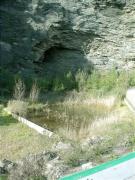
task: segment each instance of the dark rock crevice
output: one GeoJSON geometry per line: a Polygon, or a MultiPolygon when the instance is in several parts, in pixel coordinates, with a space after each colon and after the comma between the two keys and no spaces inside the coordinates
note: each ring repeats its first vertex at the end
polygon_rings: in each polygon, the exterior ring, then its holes
{"type": "Polygon", "coordinates": [[[59,45],[60,46],[54,46],[45,51],[40,59],[36,62],[35,63],[43,67],[44,65],[44,74],[49,76],[55,77],[61,75],[65,75],[70,72],[73,74],[75,74],[79,69],[82,70],[87,70],[85,69],[89,67],[87,66],[92,66],[87,60],[83,51],[81,50],[79,50],[67,48],[64,47],[59,45]]]}

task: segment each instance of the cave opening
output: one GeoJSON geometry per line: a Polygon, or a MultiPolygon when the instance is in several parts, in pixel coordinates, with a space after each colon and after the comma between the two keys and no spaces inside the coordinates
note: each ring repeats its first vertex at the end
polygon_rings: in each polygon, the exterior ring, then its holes
{"type": "Polygon", "coordinates": [[[60,51],[69,50],[69,49],[62,46],[53,46],[51,47],[45,51],[42,59],[42,62],[50,62],[51,61],[51,57],[52,57],[54,53],[56,53],[60,51]]]}
{"type": "Polygon", "coordinates": [[[45,71],[47,74],[59,75],[68,74],[66,73],[70,72],[73,74],[74,74],[79,70],[84,70],[87,66],[87,70],[89,65],[91,66],[86,57],[83,51],[81,50],[71,49],[61,46],[53,46],[44,52],[44,54],[42,58],[42,63],[43,63],[45,67],[45,71]]]}

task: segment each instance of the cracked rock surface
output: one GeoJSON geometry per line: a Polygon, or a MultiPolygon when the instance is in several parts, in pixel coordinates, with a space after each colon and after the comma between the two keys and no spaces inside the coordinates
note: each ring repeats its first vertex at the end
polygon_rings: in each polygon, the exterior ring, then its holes
{"type": "MultiPolygon", "coordinates": [[[[65,63],[69,64],[64,67],[69,67],[68,71],[72,65],[73,70],[82,66],[82,69],[89,64],[101,69],[104,68],[108,69],[114,66],[127,69],[134,68],[135,66],[135,1],[131,0],[104,0],[100,1],[96,0],[29,0],[22,1],[16,0],[14,2],[7,0],[2,0],[0,3],[0,8],[1,20],[0,18],[1,34],[0,45],[1,55],[0,66],[6,66],[12,64],[18,69],[22,71],[29,70],[34,71],[34,65],[47,64],[50,59],[48,59],[48,50],[50,50],[49,55],[53,54],[51,58],[56,62],[65,63]]],[[[50,68],[51,69],[49,65],[46,66],[50,68]]]]}

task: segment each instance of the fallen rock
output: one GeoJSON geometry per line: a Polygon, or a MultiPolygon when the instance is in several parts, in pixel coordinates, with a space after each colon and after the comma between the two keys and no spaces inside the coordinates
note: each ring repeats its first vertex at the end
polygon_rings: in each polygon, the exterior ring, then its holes
{"type": "Polygon", "coordinates": [[[5,159],[2,161],[0,161],[0,174],[6,174],[10,172],[15,166],[16,164],[13,162],[5,159]]]}
{"type": "Polygon", "coordinates": [[[91,162],[89,162],[81,165],[81,169],[84,170],[89,169],[93,167],[93,163],[91,162]]]}
{"type": "Polygon", "coordinates": [[[34,155],[30,155],[19,162],[18,163],[16,167],[10,173],[9,179],[12,180],[24,180],[29,179],[35,177],[37,177],[44,180],[55,180],[60,177],[68,170],[68,166],[64,164],[64,163],[59,157],[56,153],[52,152],[45,152],[38,154],[34,155]]]}
{"type": "Polygon", "coordinates": [[[82,147],[83,148],[84,148],[88,146],[93,146],[99,144],[101,144],[104,140],[104,138],[99,136],[95,136],[88,138],[84,141],[83,140],[82,147]]]}
{"type": "Polygon", "coordinates": [[[64,165],[64,164],[63,162],[58,159],[60,158],[57,158],[51,161],[46,164],[46,169],[45,174],[48,180],[55,180],[59,178],[64,175],[64,174],[69,168],[68,166],[64,165]]]}
{"type": "Polygon", "coordinates": [[[58,142],[53,148],[55,151],[64,150],[69,150],[70,149],[71,150],[72,149],[72,145],[69,143],[58,142]]]}

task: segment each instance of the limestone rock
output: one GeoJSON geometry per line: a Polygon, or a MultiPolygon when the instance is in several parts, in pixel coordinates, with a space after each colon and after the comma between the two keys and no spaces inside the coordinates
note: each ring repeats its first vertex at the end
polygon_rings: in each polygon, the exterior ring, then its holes
{"type": "MultiPolygon", "coordinates": [[[[59,69],[60,65],[68,71],[72,67],[74,72],[78,68],[84,68],[89,65],[99,68],[111,68],[112,66],[116,66],[122,68],[128,67],[128,69],[135,67],[135,2],[132,0],[124,1],[126,0],[104,0],[100,1],[94,0],[68,0],[70,1],[62,0],[35,0],[33,1],[29,0],[23,1],[17,0],[13,3],[7,0],[0,2],[0,9],[1,17],[0,21],[1,31],[1,40],[2,44],[0,65],[4,66],[5,65],[12,64],[17,67],[16,70],[26,71],[24,69],[30,69],[34,72],[36,66],[40,66],[42,63],[42,70],[50,71],[59,69]],[[62,66],[65,62],[66,66],[62,66]],[[53,64],[50,60],[53,59],[53,64]]],[[[57,71],[53,73],[58,73],[57,71]]]]}

